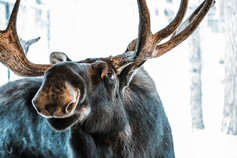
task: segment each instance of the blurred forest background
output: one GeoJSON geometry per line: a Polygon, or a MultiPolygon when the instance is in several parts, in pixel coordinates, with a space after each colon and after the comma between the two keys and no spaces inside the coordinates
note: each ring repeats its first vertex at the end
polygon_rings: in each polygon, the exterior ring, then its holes
{"type": "MultiPolygon", "coordinates": [[[[159,58],[148,61],[143,65],[153,78],[157,86],[158,91],[162,100],[173,130],[175,150],[177,158],[207,158],[211,157],[222,158],[237,158],[237,152],[237,64],[237,0],[216,0],[216,3],[203,21],[198,29],[184,42],[170,52],[159,58]]],[[[60,51],[64,52],[72,59],[76,61],[91,57],[104,57],[123,53],[129,42],[137,37],[138,16],[136,0],[34,0],[22,0],[17,23],[18,34],[22,40],[23,46],[28,40],[40,37],[39,41],[31,46],[27,54],[28,59],[35,63],[49,63],[49,54],[53,51],[60,51]]],[[[147,0],[151,15],[151,23],[153,32],[163,28],[174,18],[179,7],[180,1],[170,0],[147,0]]],[[[15,0],[0,0],[0,30],[5,29],[15,0]]],[[[0,64],[0,85],[13,80],[21,78],[12,73],[7,68],[0,64]]],[[[186,15],[188,17],[202,1],[200,0],[191,0],[186,15]]]]}

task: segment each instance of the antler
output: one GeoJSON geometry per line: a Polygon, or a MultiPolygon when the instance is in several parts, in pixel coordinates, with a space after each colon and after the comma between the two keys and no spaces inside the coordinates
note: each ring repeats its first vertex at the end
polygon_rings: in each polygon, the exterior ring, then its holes
{"type": "Polygon", "coordinates": [[[149,59],[158,57],[164,54],[178,45],[189,37],[194,31],[198,26],[209,10],[214,3],[214,0],[205,0],[193,13],[182,25],[181,23],[187,9],[188,0],[182,0],[180,6],[179,10],[176,16],[172,22],[168,26],[154,34],[151,33],[150,26],[150,17],[147,5],[145,0],[138,0],[139,16],[140,22],[139,20],[139,25],[138,38],[134,40],[129,44],[127,49],[124,54],[119,55],[111,58],[111,62],[112,60],[114,66],[120,71],[125,67],[133,63],[142,63],[149,59]],[[170,40],[162,44],[158,45],[161,41],[171,35],[172,33],[173,35],[170,40]],[[176,29],[181,25],[180,29],[176,29]]]}
{"type": "MultiPolygon", "coordinates": [[[[172,22],[168,26],[154,34],[153,35],[150,29],[150,17],[148,8],[145,0],[138,0],[139,16],[139,27],[138,38],[132,41],[129,45],[127,49],[123,54],[110,58],[115,68],[117,69],[118,73],[122,71],[125,67],[131,64],[132,69],[135,69],[149,59],[158,57],[164,54],[178,45],[189,37],[194,31],[198,26],[209,10],[214,3],[214,0],[205,0],[194,12],[182,25],[181,23],[187,9],[188,0],[182,0],[180,6],[179,10],[176,16],[172,22]],[[171,35],[173,34],[170,40],[162,44],[158,45],[161,41],[171,35]]],[[[24,76],[40,76],[44,74],[44,72],[52,66],[48,64],[46,65],[34,64],[27,60],[17,35],[16,26],[16,21],[20,0],[17,0],[14,7],[7,27],[5,31],[0,31],[0,61],[14,72],[19,75],[24,76]]]]}
{"type": "Polygon", "coordinates": [[[9,68],[15,73],[21,76],[42,76],[46,70],[50,68],[52,66],[50,65],[44,65],[34,64],[29,61],[26,57],[19,41],[16,29],[16,22],[18,10],[20,2],[20,0],[17,0],[15,4],[7,27],[5,31],[0,31],[0,61],[9,68]]]}

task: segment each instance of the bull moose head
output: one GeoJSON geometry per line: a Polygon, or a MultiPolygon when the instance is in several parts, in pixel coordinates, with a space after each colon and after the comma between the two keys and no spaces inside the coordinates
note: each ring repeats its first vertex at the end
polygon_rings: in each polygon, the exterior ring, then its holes
{"type": "Polygon", "coordinates": [[[78,122],[82,122],[90,118],[90,114],[95,114],[94,120],[101,121],[105,118],[111,117],[112,110],[112,115],[124,119],[119,119],[124,125],[126,121],[121,104],[123,103],[124,96],[123,96],[133,77],[136,72],[147,60],[161,56],[181,43],[191,35],[203,19],[214,2],[211,0],[205,0],[193,13],[188,19],[181,24],[187,9],[188,0],[182,0],[177,15],[170,24],[163,29],[153,34],[150,28],[150,15],[145,0],[137,0],[139,11],[139,19],[138,38],[131,42],[124,53],[119,55],[102,58],[92,58],[76,62],[71,60],[67,57],[62,60],[66,62],[58,63],[54,65],[50,64],[32,64],[26,57],[19,41],[16,29],[16,21],[20,0],[17,0],[13,10],[6,30],[0,32],[0,61],[18,75],[23,76],[40,76],[44,75],[43,83],[32,101],[33,104],[38,113],[49,120],[50,124],[57,129],[64,129],[69,127],[78,122]],[[167,41],[161,44],[161,41],[169,37],[172,37],[167,41]],[[56,126],[59,120],[61,124],[60,127],[56,126]],[[103,112],[102,116],[96,115],[103,112]]]}

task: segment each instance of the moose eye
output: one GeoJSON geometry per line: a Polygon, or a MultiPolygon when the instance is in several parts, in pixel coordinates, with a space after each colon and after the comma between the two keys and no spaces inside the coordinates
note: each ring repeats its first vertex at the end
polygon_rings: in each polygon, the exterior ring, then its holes
{"type": "Polygon", "coordinates": [[[109,79],[113,80],[114,79],[114,75],[112,71],[108,71],[107,74],[106,74],[109,79]]]}

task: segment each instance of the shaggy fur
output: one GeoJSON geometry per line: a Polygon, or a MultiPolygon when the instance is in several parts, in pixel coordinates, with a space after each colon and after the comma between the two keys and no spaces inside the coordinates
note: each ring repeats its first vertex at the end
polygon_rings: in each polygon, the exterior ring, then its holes
{"type": "MultiPolygon", "coordinates": [[[[152,80],[143,68],[139,68],[134,75],[128,78],[124,77],[129,73],[125,70],[119,75],[115,79],[111,79],[111,71],[114,71],[109,64],[103,65],[104,62],[97,63],[92,65],[93,72],[85,72],[80,63],[65,62],[54,66],[46,73],[42,87],[46,85],[49,78],[47,75],[55,76],[55,79],[64,79],[67,74],[73,72],[79,74],[83,80],[85,88],[83,101],[78,103],[75,115],[68,118],[56,119],[58,118],[51,118],[45,119],[36,113],[32,105],[31,101],[40,86],[42,81],[39,79],[24,79],[9,83],[0,88],[0,123],[1,127],[0,132],[0,154],[0,158],[9,155],[19,157],[70,157],[70,149],[72,149],[72,156],[79,158],[170,158],[174,158],[174,153],[171,129],[162,104],[158,95],[154,84],[152,80]],[[81,121],[80,111],[84,106],[90,106],[91,112],[81,121]],[[55,129],[50,128],[45,120],[55,129]],[[107,75],[102,76],[106,69],[107,75]],[[62,130],[60,133],[55,130],[62,130]],[[70,148],[67,147],[70,143],[70,148]]],[[[77,86],[76,81],[71,80],[72,85],[77,86]]],[[[38,91],[44,91],[42,88],[38,91]]]]}
{"type": "Polygon", "coordinates": [[[0,153],[0,157],[3,158],[65,158],[70,157],[71,152],[68,144],[70,132],[68,131],[58,132],[52,129],[44,118],[37,114],[36,110],[32,107],[31,101],[37,91],[42,83],[42,79],[34,79],[26,78],[28,79],[17,80],[19,81],[10,82],[0,88],[0,153]]]}

